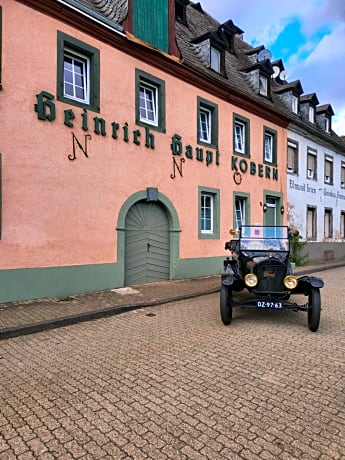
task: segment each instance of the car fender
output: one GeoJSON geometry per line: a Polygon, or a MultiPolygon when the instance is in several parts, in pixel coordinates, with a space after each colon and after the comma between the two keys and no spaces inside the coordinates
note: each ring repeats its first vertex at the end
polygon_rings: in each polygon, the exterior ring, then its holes
{"type": "Polygon", "coordinates": [[[297,278],[298,282],[297,287],[293,290],[291,292],[292,294],[297,293],[303,293],[307,295],[310,293],[311,288],[321,288],[325,285],[322,279],[318,277],[314,276],[302,276],[297,278]]]}
{"type": "Polygon", "coordinates": [[[298,282],[304,282],[311,285],[313,287],[318,288],[322,288],[324,285],[324,283],[322,279],[318,277],[314,276],[303,276],[298,278],[298,282]]]}
{"type": "Polygon", "coordinates": [[[223,275],[222,276],[222,284],[225,286],[230,286],[234,283],[235,279],[233,275],[231,274],[225,274],[223,275]]]}

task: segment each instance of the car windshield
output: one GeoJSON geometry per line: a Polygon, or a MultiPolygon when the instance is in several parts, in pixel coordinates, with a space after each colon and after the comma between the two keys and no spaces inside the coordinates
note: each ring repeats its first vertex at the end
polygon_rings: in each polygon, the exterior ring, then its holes
{"type": "Polygon", "coordinates": [[[278,226],[242,226],[240,233],[240,250],[265,251],[289,251],[289,244],[288,227],[278,226]]]}

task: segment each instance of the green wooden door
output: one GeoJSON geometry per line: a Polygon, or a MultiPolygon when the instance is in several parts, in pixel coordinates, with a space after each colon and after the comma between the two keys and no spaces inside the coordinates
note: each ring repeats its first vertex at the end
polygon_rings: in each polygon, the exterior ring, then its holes
{"type": "Polygon", "coordinates": [[[265,220],[265,225],[271,226],[275,226],[278,225],[277,220],[277,199],[273,197],[266,197],[267,213],[266,211],[265,220]]]}
{"type": "Polygon", "coordinates": [[[143,201],[137,203],[130,208],[125,219],[125,285],[139,284],[169,279],[170,271],[169,221],[163,208],[158,203],[149,203],[143,201]]]}

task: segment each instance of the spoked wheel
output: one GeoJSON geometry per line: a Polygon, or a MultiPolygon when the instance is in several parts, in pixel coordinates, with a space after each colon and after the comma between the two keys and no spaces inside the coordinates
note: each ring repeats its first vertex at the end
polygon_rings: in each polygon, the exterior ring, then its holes
{"type": "Polygon", "coordinates": [[[311,332],[315,332],[318,330],[320,321],[321,306],[320,289],[312,287],[308,297],[308,326],[311,332]]]}
{"type": "Polygon", "coordinates": [[[224,325],[228,325],[231,323],[232,319],[232,290],[223,285],[221,286],[220,297],[220,312],[222,321],[224,325]]]}

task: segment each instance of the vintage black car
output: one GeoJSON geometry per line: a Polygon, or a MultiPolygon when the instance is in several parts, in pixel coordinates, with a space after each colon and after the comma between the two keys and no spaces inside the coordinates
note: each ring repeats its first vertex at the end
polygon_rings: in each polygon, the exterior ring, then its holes
{"type": "MultiPolygon", "coordinates": [[[[230,251],[230,256],[224,260],[224,272],[221,279],[220,304],[220,311],[222,322],[228,326],[232,320],[233,307],[249,307],[261,309],[273,309],[277,310],[287,308],[297,311],[307,311],[309,329],[314,332],[318,329],[320,321],[321,302],[320,291],[324,284],[320,277],[310,276],[302,276],[296,277],[292,272],[290,260],[290,229],[286,226],[244,226],[238,230],[238,238],[225,243],[225,249],[230,251]],[[306,302],[301,305],[290,301],[290,295],[301,294],[307,297],[306,302]],[[238,295],[242,290],[247,292],[248,296],[238,295]]],[[[229,231],[232,235],[236,236],[236,231],[229,231]]]]}

